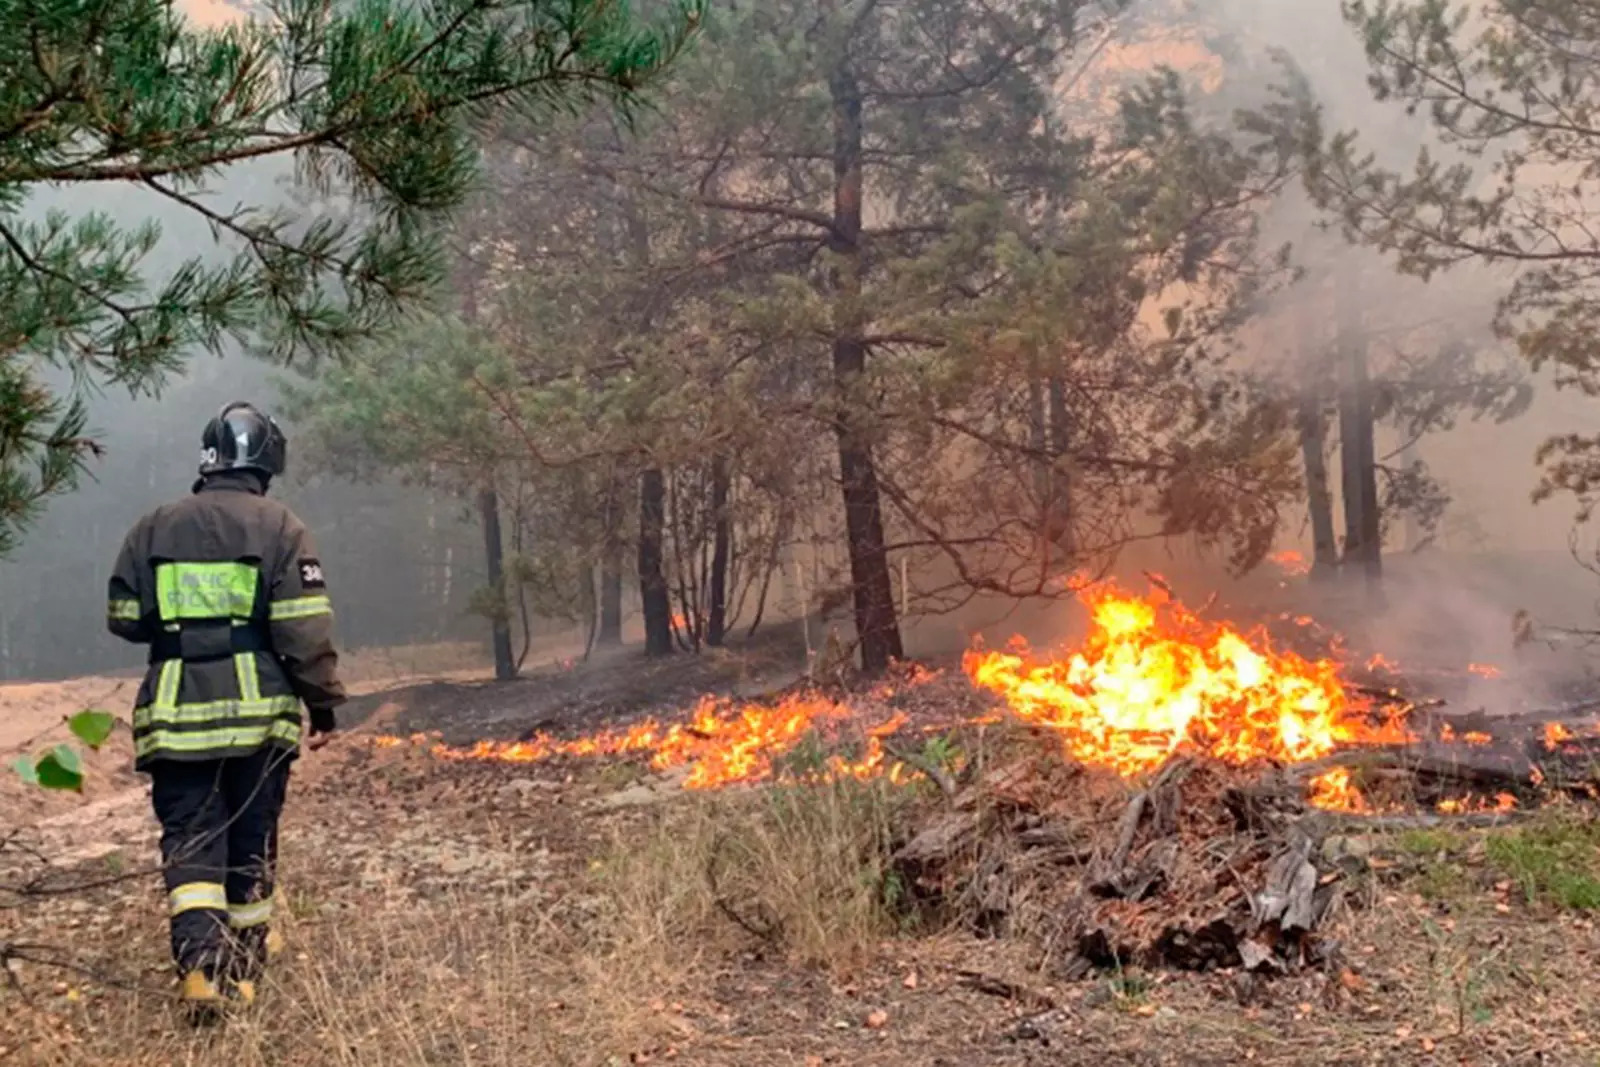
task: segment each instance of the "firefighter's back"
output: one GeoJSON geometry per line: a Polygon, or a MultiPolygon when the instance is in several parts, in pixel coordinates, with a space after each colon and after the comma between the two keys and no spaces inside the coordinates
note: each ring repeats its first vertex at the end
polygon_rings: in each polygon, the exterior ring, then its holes
{"type": "Polygon", "coordinates": [[[286,506],[261,494],[247,473],[214,476],[194,494],[156,509],[143,520],[132,539],[143,613],[154,620],[149,668],[133,713],[136,759],[141,770],[156,760],[208,760],[249,754],[265,747],[297,749],[303,727],[296,692],[274,651],[269,619],[274,575],[281,574],[304,528],[286,506]]]}
{"type": "Polygon", "coordinates": [[[145,519],[149,526],[148,549],[151,561],[214,562],[249,562],[267,574],[285,550],[285,539],[299,522],[286,506],[273,498],[246,491],[223,490],[193,493],[156,509],[145,519]]]}

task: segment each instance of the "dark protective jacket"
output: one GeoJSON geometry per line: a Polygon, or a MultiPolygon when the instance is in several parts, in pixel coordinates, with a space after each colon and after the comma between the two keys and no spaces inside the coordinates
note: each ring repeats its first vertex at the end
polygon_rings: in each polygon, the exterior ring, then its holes
{"type": "Polygon", "coordinates": [[[136,768],[146,771],[157,760],[203,760],[247,755],[268,746],[297,751],[302,732],[301,701],[310,709],[314,728],[332,729],[332,709],[345,701],[332,639],[332,611],[321,564],[308,529],[286,506],[265,496],[265,481],[251,472],[226,472],[201,479],[191,496],[146,514],[126,536],[109,583],[108,627],[118,638],[150,645],[149,668],[138,691],[133,716],[136,768]]]}

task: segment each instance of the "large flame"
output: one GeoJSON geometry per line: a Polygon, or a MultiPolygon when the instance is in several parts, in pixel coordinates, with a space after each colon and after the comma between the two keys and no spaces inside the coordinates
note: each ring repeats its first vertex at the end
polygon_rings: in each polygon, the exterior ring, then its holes
{"type": "Polygon", "coordinates": [[[1266,759],[1290,762],[1310,761],[1346,746],[1405,741],[1408,735],[1397,720],[1374,722],[1370,706],[1352,700],[1332,660],[1308,660],[1290,651],[1275,651],[1264,632],[1241,633],[1229,625],[1202,620],[1158,589],[1146,598],[1130,596],[1107,582],[1079,594],[1091,610],[1091,629],[1079,649],[1055,658],[1040,658],[1018,643],[1008,652],[972,650],[963,663],[974,684],[998,694],[1017,718],[1056,731],[1069,758],[1131,776],[1154,769],[1179,752],[1196,752],[1234,765],[1266,759]]]}

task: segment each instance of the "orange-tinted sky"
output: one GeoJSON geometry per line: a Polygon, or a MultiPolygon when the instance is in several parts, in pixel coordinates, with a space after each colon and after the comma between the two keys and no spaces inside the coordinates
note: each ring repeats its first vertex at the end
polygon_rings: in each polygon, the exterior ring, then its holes
{"type": "Polygon", "coordinates": [[[212,27],[243,18],[243,12],[224,0],[178,0],[177,8],[198,25],[212,27]]]}

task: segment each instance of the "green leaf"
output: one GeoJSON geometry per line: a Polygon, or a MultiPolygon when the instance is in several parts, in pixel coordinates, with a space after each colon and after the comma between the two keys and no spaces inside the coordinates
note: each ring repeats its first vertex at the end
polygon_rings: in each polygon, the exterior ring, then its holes
{"type": "Polygon", "coordinates": [[[39,785],[39,780],[33,762],[29,757],[24,756],[16,758],[11,765],[13,770],[26,782],[31,785],[39,785]]]}
{"type": "Polygon", "coordinates": [[[83,780],[81,762],[77,753],[69,747],[63,744],[56,746],[38,760],[34,768],[38,783],[46,789],[81,791],[83,780]]]}
{"type": "Polygon", "coordinates": [[[97,750],[107,741],[114,728],[117,719],[110,713],[93,709],[85,709],[69,718],[67,724],[72,734],[85,745],[92,749],[97,750]]]}

